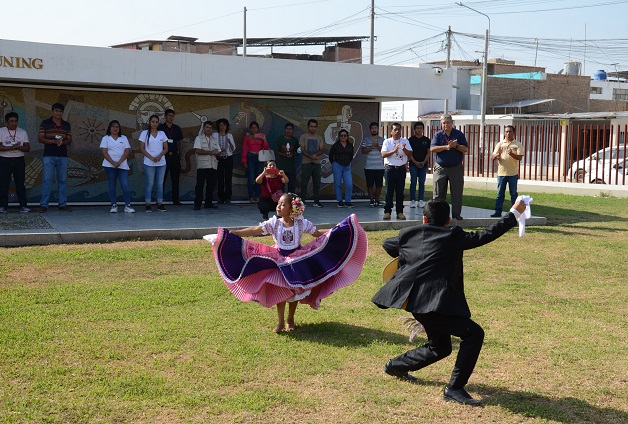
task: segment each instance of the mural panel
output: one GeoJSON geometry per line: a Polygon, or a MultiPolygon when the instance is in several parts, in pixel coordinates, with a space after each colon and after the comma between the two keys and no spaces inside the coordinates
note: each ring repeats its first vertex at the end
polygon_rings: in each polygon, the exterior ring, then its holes
{"type": "MultiPolygon", "coordinates": [[[[202,122],[228,118],[237,148],[234,157],[233,200],[247,200],[245,168],[240,164],[242,142],[250,122],[257,121],[272,147],[277,139],[283,135],[283,127],[288,121],[295,126],[294,136],[298,138],[307,131],[307,121],[312,118],[319,120],[319,133],[326,142],[325,156],[322,162],[321,198],[334,199],[331,165],[326,158],[340,128],[347,128],[357,150],[352,164],[354,185],[353,198],[367,198],[363,171],[365,159],[359,147],[363,137],[368,136],[368,124],[379,119],[379,103],[332,100],[327,101],[292,99],[230,97],[160,93],[74,90],[0,86],[0,121],[9,110],[19,113],[19,126],[27,131],[31,144],[31,152],[26,154],[27,169],[26,184],[29,203],[38,203],[41,195],[42,164],[43,146],[36,141],[41,120],[51,117],[51,105],[57,102],[65,105],[64,118],[72,124],[73,142],[69,149],[68,172],[68,198],[71,203],[108,202],[106,175],[101,165],[103,160],[99,146],[110,121],[116,119],[121,123],[122,133],[128,137],[134,151],[129,160],[129,180],[133,202],[143,203],[144,183],[138,137],[151,114],[158,114],[163,119],[164,111],[169,108],[176,111],[175,123],[181,127],[184,134],[180,188],[182,201],[193,201],[196,173],[193,149],[194,138],[201,132],[202,122]]],[[[297,187],[300,187],[300,156],[297,160],[297,187]]],[[[170,200],[170,181],[165,186],[165,199],[170,200]]],[[[54,183],[51,201],[57,201],[56,183],[54,183]]],[[[11,187],[10,202],[16,202],[14,188],[11,187]]]]}

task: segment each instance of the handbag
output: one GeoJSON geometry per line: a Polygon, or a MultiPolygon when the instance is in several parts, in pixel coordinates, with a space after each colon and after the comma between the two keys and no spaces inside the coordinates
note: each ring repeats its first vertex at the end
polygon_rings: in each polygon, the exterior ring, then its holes
{"type": "Polygon", "coordinates": [[[258,159],[263,162],[274,161],[275,159],[275,154],[273,150],[260,150],[258,154],[258,159]]]}
{"type": "MultiPolygon", "coordinates": [[[[273,202],[278,203],[278,202],[283,194],[284,194],[282,190],[281,189],[271,193],[271,198],[273,202]]],[[[271,191],[270,185],[267,179],[266,178],[266,183],[270,193],[270,189],[271,191]]]]}

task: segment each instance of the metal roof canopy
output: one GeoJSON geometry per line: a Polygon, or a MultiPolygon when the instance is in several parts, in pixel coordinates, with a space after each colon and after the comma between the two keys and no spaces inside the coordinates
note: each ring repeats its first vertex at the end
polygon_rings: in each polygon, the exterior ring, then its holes
{"type": "Polygon", "coordinates": [[[540,104],[551,102],[556,99],[526,99],[528,100],[523,100],[509,103],[491,106],[493,111],[497,108],[504,108],[504,110],[508,108],[515,108],[519,109],[519,111],[523,108],[540,104]]]}
{"type": "MultiPolygon", "coordinates": [[[[317,45],[337,44],[358,41],[368,41],[371,37],[359,36],[352,36],[348,37],[292,37],[270,38],[246,38],[247,46],[294,46],[317,45]]],[[[216,44],[224,44],[235,45],[239,47],[243,46],[243,38],[233,38],[231,39],[222,40],[210,42],[216,44]]]]}

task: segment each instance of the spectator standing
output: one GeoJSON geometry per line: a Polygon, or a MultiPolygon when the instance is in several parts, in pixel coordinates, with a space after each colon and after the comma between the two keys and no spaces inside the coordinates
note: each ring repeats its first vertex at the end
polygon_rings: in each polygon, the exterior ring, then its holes
{"type": "Polygon", "coordinates": [[[225,204],[231,203],[232,191],[233,159],[233,154],[236,148],[235,142],[232,135],[229,133],[230,125],[228,119],[217,119],[216,124],[218,131],[216,135],[218,139],[220,149],[220,153],[217,157],[218,161],[217,172],[217,189],[218,203],[225,204]]]}
{"type": "Polygon", "coordinates": [[[383,184],[384,174],[384,161],[381,154],[382,145],[384,141],[383,137],[379,136],[379,123],[373,122],[369,125],[370,135],[363,139],[361,146],[362,154],[366,154],[366,161],[364,170],[367,189],[370,201],[370,207],[377,207],[381,205],[379,200],[383,184]]]}
{"type": "Polygon", "coordinates": [[[128,138],[121,133],[120,122],[116,120],[112,120],[109,124],[106,133],[101,142],[100,146],[104,159],[102,165],[108,178],[108,192],[111,203],[111,213],[118,213],[116,186],[118,179],[122,190],[125,207],[124,208],[124,213],[133,213],[136,211],[131,207],[130,198],[130,193],[128,177],[129,169],[127,159],[132,150],[128,138]]]}
{"type": "Polygon", "coordinates": [[[255,184],[255,179],[263,171],[264,163],[260,161],[258,156],[260,150],[269,150],[269,146],[265,135],[259,132],[259,125],[255,120],[249,124],[249,134],[245,135],[243,142],[243,149],[241,162],[247,170],[247,186],[249,199],[250,203],[258,203],[261,190],[259,186],[255,184]]]}
{"type": "Polygon", "coordinates": [[[322,155],[324,151],[324,142],[322,137],[317,134],[318,122],[315,118],[308,121],[308,132],[302,135],[299,140],[302,155],[301,176],[301,199],[305,202],[307,195],[307,188],[311,177],[312,180],[314,207],[324,207],[320,202],[321,163],[322,155]]]}
{"type": "Polygon", "coordinates": [[[351,164],[354,152],[354,146],[349,140],[349,134],[347,130],[343,128],[338,133],[337,140],[330,149],[329,156],[329,160],[332,164],[335,194],[338,207],[342,207],[353,208],[352,199],[352,189],[353,185],[351,164]],[[345,186],[345,194],[343,202],[342,189],[343,181],[345,186]]]}
{"type": "Polygon", "coordinates": [[[194,210],[200,210],[203,199],[203,188],[206,187],[204,203],[204,207],[210,209],[217,209],[217,206],[213,204],[213,193],[217,178],[218,158],[221,154],[221,150],[217,136],[213,132],[213,124],[210,120],[203,123],[203,134],[196,137],[194,144],[194,150],[196,158],[197,178],[195,189],[195,193],[194,210]]]}
{"type": "Polygon", "coordinates": [[[19,212],[23,213],[27,213],[31,210],[27,207],[27,201],[25,185],[25,161],[24,154],[30,151],[30,144],[26,131],[18,127],[18,114],[14,112],[10,112],[5,115],[5,127],[0,128],[0,213],[8,212],[9,188],[12,177],[15,184],[17,197],[19,204],[19,212]]]}
{"type": "Polygon", "coordinates": [[[409,158],[410,186],[410,207],[413,208],[417,207],[416,196],[417,180],[419,185],[418,202],[418,207],[423,208],[425,204],[424,201],[425,184],[428,167],[431,161],[431,155],[430,148],[431,140],[424,135],[424,124],[421,122],[416,122],[413,127],[415,133],[409,138],[409,142],[412,148],[412,154],[409,158]]]}
{"type": "Polygon", "coordinates": [[[442,129],[435,134],[431,142],[431,152],[435,154],[435,163],[433,167],[433,199],[446,200],[448,183],[451,191],[451,208],[452,218],[458,220],[464,219],[461,215],[464,180],[464,176],[463,163],[464,155],[468,150],[468,144],[465,135],[460,131],[454,128],[452,117],[447,114],[441,115],[441,125],[442,129]]]}
{"type": "Polygon", "coordinates": [[[144,156],[143,165],[143,169],[145,177],[145,192],[146,212],[152,212],[151,202],[153,185],[155,185],[157,209],[165,213],[166,209],[163,203],[163,184],[166,167],[166,162],[165,157],[168,151],[168,144],[167,137],[165,133],[157,129],[159,125],[159,117],[153,114],[149,119],[149,128],[141,132],[139,139],[140,143],[140,151],[144,156]]]}
{"type": "Polygon", "coordinates": [[[502,213],[502,209],[505,197],[506,184],[508,184],[511,203],[513,206],[518,196],[517,187],[519,168],[519,164],[523,156],[523,148],[520,142],[515,139],[515,127],[508,124],[505,128],[505,135],[504,139],[496,144],[491,158],[498,161],[498,191],[495,206],[495,211],[490,217],[501,217],[502,213]]]}
{"type": "Polygon", "coordinates": [[[391,137],[385,140],[382,147],[381,154],[384,159],[385,167],[386,193],[386,200],[383,219],[387,220],[391,219],[394,196],[395,202],[396,216],[399,221],[407,219],[403,213],[404,203],[404,192],[406,177],[406,168],[409,156],[412,155],[412,148],[408,140],[401,137],[401,125],[393,122],[391,130],[391,137]]]}
{"type": "Polygon", "coordinates": [[[72,136],[70,123],[62,119],[64,111],[64,105],[60,103],[56,103],[52,105],[52,116],[42,122],[39,129],[38,138],[39,143],[44,144],[43,163],[43,169],[42,194],[40,202],[39,212],[44,213],[48,210],[53,177],[56,175],[58,191],[58,202],[59,210],[64,211],[71,211],[71,209],[67,204],[67,159],[68,153],[67,148],[72,142],[72,136]]]}
{"type": "Polygon", "coordinates": [[[171,196],[173,205],[181,205],[179,197],[179,191],[181,168],[181,158],[183,134],[181,128],[174,123],[175,112],[171,109],[166,109],[165,113],[165,122],[158,125],[158,131],[162,131],[167,136],[168,146],[168,151],[165,157],[166,165],[163,183],[164,185],[163,191],[165,192],[165,184],[169,174],[170,176],[172,189],[171,190],[171,196]]]}
{"type": "Polygon", "coordinates": [[[275,149],[276,163],[278,168],[284,171],[288,179],[287,187],[284,186],[284,191],[294,193],[296,189],[296,165],[297,151],[299,147],[299,140],[293,136],[294,126],[292,123],[286,123],[284,127],[284,134],[278,138],[275,144],[275,149]]]}

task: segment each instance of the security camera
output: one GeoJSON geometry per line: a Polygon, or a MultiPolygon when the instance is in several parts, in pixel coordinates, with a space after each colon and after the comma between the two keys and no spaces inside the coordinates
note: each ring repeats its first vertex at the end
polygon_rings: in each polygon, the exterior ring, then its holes
{"type": "Polygon", "coordinates": [[[435,75],[441,75],[443,73],[443,69],[439,67],[435,67],[433,68],[432,68],[435,75]]]}

